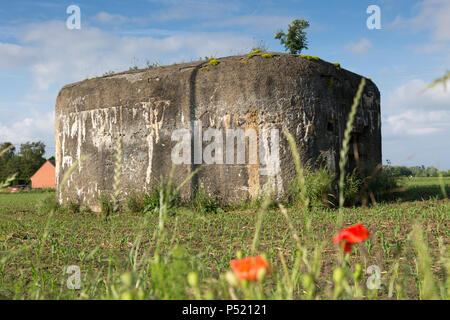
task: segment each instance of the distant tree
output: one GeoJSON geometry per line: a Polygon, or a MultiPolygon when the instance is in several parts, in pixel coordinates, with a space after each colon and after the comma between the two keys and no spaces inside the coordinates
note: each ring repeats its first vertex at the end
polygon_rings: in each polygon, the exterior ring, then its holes
{"type": "Polygon", "coordinates": [[[392,174],[395,176],[408,176],[413,175],[413,171],[410,169],[406,167],[402,166],[394,166],[396,167],[392,167],[392,174]]]}
{"type": "Polygon", "coordinates": [[[419,166],[413,166],[415,167],[411,167],[410,169],[412,173],[413,176],[420,176],[421,172],[422,172],[422,168],[419,166]]]}
{"type": "Polygon", "coordinates": [[[275,35],[275,39],[280,40],[281,44],[284,45],[286,51],[288,51],[292,54],[299,54],[304,49],[308,49],[307,44],[307,40],[306,33],[304,30],[310,26],[309,22],[303,19],[295,19],[288,27],[288,31],[286,35],[281,29],[275,35]]]}
{"type": "Polygon", "coordinates": [[[20,145],[19,152],[17,152],[13,145],[8,142],[6,143],[0,143],[0,150],[4,150],[9,147],[7,151],[2,153],[0,157],[0,180],[15,174],[19,178],[27,180],[39,169],[46,160],[43,156],[45,153],[45,144],[41,142],[28,142],[20,145]]]}
{"type": "Polygon", "coordinates": [[[438,175],[439,170],[436,168],[432,166],[428,167],[427,166],[426,173],[428,177],[437,177],[438,175]]]}
{"type": "Polygon", "coordinates": [[[47,160],[43,156],[45,153],[45,144],[42,142],[28,142],[20,145],[20,149],[18,155],[21,159],[22,164],[21,165],[21,178],[30,178],[42,165],[47,160]]]}
{"type": "Polygon", "coordinates": [[[0,143],[0,165],[2,162],[4,163],[8,161],[14,154],[15,152],[15,148],[13,144],[9,142],[5,142],[7,143],[0,143]]]}
{"type": "Polygon", "coordinates": [[[424,177],[426,176],[426,169],[424,165],[421,165],[419,176],[424,177]]]}
{"type": "Polygon", "coordinates": [[[5,171],[6,174],[1,178],[5,178],[12,175],[16,175],[16,177],[20,177],[21,178],[23,177],[22,172],[23,174],[23,163],[22,158],[16,155],[13,155],[8,161],[6,164],[5,171]]]}
{"type": "Polygon", "coordinates": [[[6,143],[0,143],[0,156],[5,157],[9,154],[11,155],[14,154],[15,148],[13,144],[9,142],[4,142],[6,143]]]}
{"type": "Polygon", "coordinates": [[[13,156],[14,158],[15,148],[12,143],[8,142],[4,143],[0,143],[0,180],[9,176],[8,174],[7,163],[13,156]]]}
{"type": "Polygon", "coordinates": [[[427,177],[437,177],[441,174],[443,176],[450,176],[450,170],[446,171],[441,171],[437,168],[432,166],[426,168],[424,165],[418,166],[408,167],[402,166],[398,166],[384,165],[383,170],[390,173],[395,176],[404,176],[427,177]]]}

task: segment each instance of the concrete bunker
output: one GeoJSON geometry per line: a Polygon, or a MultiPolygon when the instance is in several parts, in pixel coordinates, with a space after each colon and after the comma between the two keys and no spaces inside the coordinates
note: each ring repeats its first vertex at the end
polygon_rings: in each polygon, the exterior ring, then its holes
{"type": "MultiPolygon", "coordinates": [[[[235,56],[218,59],[219,64],[213,66],[204,61],[119,73],[67,85],[61,89],[56,102],[55,125],[57,192],[60,203],[75,201],[99,211],[99,196],[112,192],[117,138],[121,141],[122,150],[120,187],[122,199],[132,192],[149,192],[159,184],[161,177],[167,178],[173,165],[172,152],[179,141],[172,138],[174,132],[183,128],[192,134],[189,138],[193,151],[197,133],[213,129],[223,133],[222,139],[226,147],[227,130],[241,130],[245,133],[255,132],[257,138],[257,164],[250,161],[251,138],[245,137],[245,163],[237,162],[237,154],[232,164],[226,162],[226,152],[222,154],[224,163],[207,164],[181,191],[181,197],[187,201],[201,182],[209,194],[218,196],[225,202],[234,202],[256,197],[267,187],[279,198],[287,197],[295,169],[290,150],[282,131],[287,129],[294,137],[303,162],[318,165],[318,159],[324,156],[330,170],[337,171],[339,155],[348,114],[361,77],[351,72],[324,61],[311,61],[296,55],[273,53],[273,58],[263,58],[259,53],[250,59],[246,56],[235,56]],[[261,149],[273,147],[270,137],[262,148],[262,133],[279,132],[279,170],[267,172],[261,161],[261,149]],[[63,177],[76,160],[86,157],[72,173],[66,185],[61,185],[63,177]]],[[[380,94],[374,83],[368,79],[355,120],[351,143],[357,145],[359,159],[370,162],[375,165],[381,162],[381,133],[380,94]]],[[[201,164],[195,159],[195,152],[190,153],[191,162],[175,165],[174,182],[179,183],[201,164]]],[[[351,146],[348,169],[355,166],[351,146]]],[[[214,139],[210,138],[205,144],[213,143],[214,139]]],[[[234,139],[236,149],[238,144],[234,139]]]]}

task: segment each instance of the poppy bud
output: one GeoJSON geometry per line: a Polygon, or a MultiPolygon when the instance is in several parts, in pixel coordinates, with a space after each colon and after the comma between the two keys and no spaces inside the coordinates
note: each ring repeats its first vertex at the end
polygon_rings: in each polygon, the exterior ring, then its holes
{"type": "Polygon", "coordinates": [[[187,277],[188,282],[191,287],[196,287],[198,284],[198,277],[197,273],[193,272],[190,272],[187,277]]]}
{"type": "Polygon", "coordinates": [[[128,272],[123,274],[120,277],[120,278],[122,282],[125,286],[130,287],[132,284],[132,277],[131,273],[128,272]]]}
{"type": "Polygon", "coordinates": [[[121,300],[131,300],[133,299],[132,295],[129,291],[125,291],[127,292],[122,293],[121,298],[121,300]]]}
{"type": "Polygon", "coordinates": [[[238,286],[239,282],[239,281],[235,275],[230,271],[229,271],[225,273],[225,278],[229,284],[230,285],[234,287],[238,286]]]}
{"type": "Polygon", "coordinates": [[[301,281],[304,287],[305,288],[307,289],[311,287],[311,286],[314,282],[314,281],[311,275],[307,274],[303,274],[301,278],[301,281]]]}
{"type": "Polygon", "coordinates": [[[337,284],[341,283],[344,277],[345,272],[344,271],[342,268],[336,268],[333,273],[333,281],[337,284]]]}
{"type": "Polygon", "coordinates": [[[214,300],[214,294],[210,291],[206,291],[204,295],[204,299],[207,300],[214,300]]]}
{"type": "Polygon", "coordinates": [[[356,264],[354,273],[353,274],[355,281],[359,281],[361,280],[362,270],[362,266],[360,264],[356,264]]]}
{"type": "Polygon", "coordinates": [[[258,272],[257,273],[257,281],[259,282],[263,281],[266,274],[267,274],[267,270],[264,268],[259,268],[258,272]]]}

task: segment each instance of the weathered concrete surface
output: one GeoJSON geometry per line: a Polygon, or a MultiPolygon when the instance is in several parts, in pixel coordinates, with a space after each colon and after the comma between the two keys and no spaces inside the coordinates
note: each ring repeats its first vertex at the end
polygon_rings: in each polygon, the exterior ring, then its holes
{"type": "MultiPolygon", "coordinates": [[[[259,132],[266,128],[280,129],[280,171],[272,176],[262,175],[260,164],[249,164],[248,155],[245,164],[221,164],[207,165],[182,189],[181,196],[187,200],[200,181],[209,193],[217,195],[227,203],[257,196],[263,188],[270,187],[279,198],[286,196],[295,171],[290,150],[282,131],[286,129],[294,136],[303,161],[318,165],[318,158],[324,158],[332,171],[338,167],[339,153],[348,114],[361,77],[325,61],[310,61],[295,55],[274,53],[272,58],[237,56],[217,59],[221,62],[213,67],[205,61],[127,72],[66,85],[57,97],[55,121],[57,189],[60,202],[75,201],[99,211],[99,195],[112,192],[117,137],[121,136],[122,158],[120,189],[122,199],[130,192],[149,192],[159,183],[162,176],[166,181],[172,168],[171,151],[178,141],[172,141],[171,136],[175,129],[185,128],[192,130],[194,120],[201,120],[203,130],[210,127],[224,130],[228,128],[254,129],[259,132]],[[60,185],[64,175],[75,161],[83,156],[88,158],[76,168],[65,186],[60,185]]],[[[375,164],[381,162],[381,133],[380,94],[374,83],[368,79],[358,110],[353,133],[360,159],[370,161],[375,164]]],[[[174,181],[178,184],[199,165],[183,164],[175,167],[174,181]]]]}

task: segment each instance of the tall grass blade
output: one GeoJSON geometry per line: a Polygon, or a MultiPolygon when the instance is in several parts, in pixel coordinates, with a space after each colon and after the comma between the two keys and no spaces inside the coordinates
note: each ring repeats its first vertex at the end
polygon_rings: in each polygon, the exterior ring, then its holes
{"type": "Polygon", "coordinates": [[[299,153],[296,145],[295,140],[291,134],[286,130],[283,131],[289,144],[293,157],[296,169],[297,177],[296,177],[299,189],[300,189],[300,204],[303,210],[307,211],[309,206],[309,199],[307,196],[306,183],[304,171],[301,161],[299,153]]]}
{"type": "Polygon", "coordinates": [[[349,144],[351,136],[351,133],[353,126],[354,119],[357,111],[357,108],[361,99],[362,93],[366,83],[364,76],[361,80],[359,87],[355,96],[353,102],[349,116],[344,134],[344,138],[342,146],[340,153],[340,159],[339,166],[340,170],[339,189],[339,206],[341,209],[344,205],[344,194],[345,172],[345,168],[347,161],[347,156],[349,148],[349,144]]]}
{"type": "Polygon", "coordinates": [[[444,87],[444,90],[446,90],[446,84],[449,79],[450,81],[450,71],[446,71],[448,72],[442,77],[435,80],[430,84],[423,89],[422,92],[423,92],[429,89],[433,88],[439,84],[442,83],[444,87]]]}
{"type": "Polygon", "coordinates": [[[424,240],[422,231],[419,225],[415,224],[411,233],[412,241],[415,250],[417,255],[417,266],[420,285],[420,290],[419,294],[421,300],[433,300],[438,299],[434,277],[432,271],[431,265],[432,261],[429,255],[428,248],[424,240]]]}

